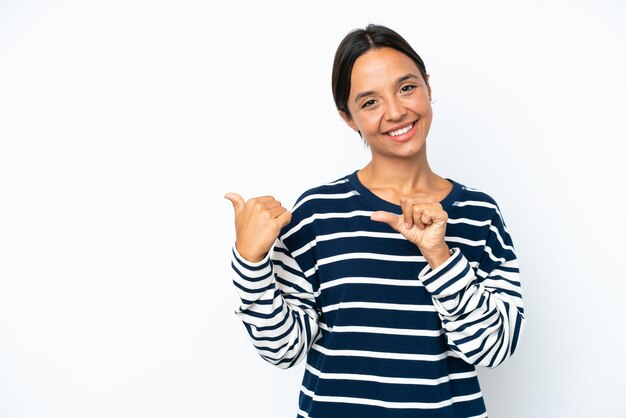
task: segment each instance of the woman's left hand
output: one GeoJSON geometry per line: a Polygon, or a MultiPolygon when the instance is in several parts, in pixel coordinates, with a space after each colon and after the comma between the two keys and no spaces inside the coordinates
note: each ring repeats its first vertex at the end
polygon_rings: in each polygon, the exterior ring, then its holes
{"type": "Polygon", "coordinates": [[[394,230],[399,232],[411,242],[418,246],[421,252],[432,266],[431,260],[437,260],[434,264],[439,264],[449,257],[449,248],[445,241],[445,237],[448,215],[441,205],[433,196],[422,194],[406,195],[401,198],[402,215],[397,215],[384,211],[377,211],[370,216],[372,220],[388,223],[394,230]]]}

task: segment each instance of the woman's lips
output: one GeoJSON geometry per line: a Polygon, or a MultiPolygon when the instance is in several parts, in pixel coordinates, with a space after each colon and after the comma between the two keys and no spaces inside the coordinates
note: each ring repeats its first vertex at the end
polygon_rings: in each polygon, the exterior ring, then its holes
{"type": "Polygon", "coordinates": [[[411,123],[403,128],[392,131],[388,131],[383,134],[385,137],[395,142],[404,142],[411,138],[415,132],[417,123],[417,120],[411,123]],[[399,133],[398,135],[391,135],[392,132],[399,133]],[[410,127],[410,129],[406,130],[407,127],[410,127]]]}

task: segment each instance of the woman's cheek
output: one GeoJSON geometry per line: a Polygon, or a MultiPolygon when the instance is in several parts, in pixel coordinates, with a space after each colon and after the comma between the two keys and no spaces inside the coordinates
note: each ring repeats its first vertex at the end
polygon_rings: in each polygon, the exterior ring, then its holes
{"type": "Polygon", "coordinates": [[[380,115],[376,112],[371,112],[367,117],[365,121],[364,120],[365,124],[364,128],[369,132],[373,133],[377,133],[379,129],[380,125],[380,115]]]}

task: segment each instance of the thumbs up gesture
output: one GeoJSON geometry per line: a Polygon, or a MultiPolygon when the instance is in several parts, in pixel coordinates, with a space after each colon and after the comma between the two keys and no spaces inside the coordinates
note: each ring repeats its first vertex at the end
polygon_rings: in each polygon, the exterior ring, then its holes
{"type": "Polygon", "coordinates": [[[450,256],[448,247],[445,241],[445,237],[448,215],[441,205],[434,197],[424,194],[416,194],[414,195],[406,195],[401,198],[402,215],[397,215],[384,211],[376,211],[371,216],[372,220],[386,223],[413,243],[418,246],[421,252],[433,269],[444,262],[450,256]]]}
{"type": "Polygon", "coordinates": [[[257,262],[262,260],[271,249],[282,228],[291,221],[291,212],[287,211],[280,203],[271,196],[263,196],[251,198],[246,202],[238,193],[227,193],[224,197],[232,202],[235,214],[236,240],[235,246],[240,255],[250,262],[257,262]]]}

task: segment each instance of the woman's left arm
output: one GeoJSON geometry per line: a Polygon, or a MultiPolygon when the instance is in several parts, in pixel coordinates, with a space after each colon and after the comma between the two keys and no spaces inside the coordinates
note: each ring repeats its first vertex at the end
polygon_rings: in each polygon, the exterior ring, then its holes
{"type": "Polygon", "coordinates": [[[428,264],[420,273],[418,277],[432,296],[434,304],[440,316],[449,347],[461,358],[470,364],[495,368],[512,355],[516,349],[525,321],[517,259],[511,238],[502,219],[500,212],[496,209],[489,225],[480,259],[470,263],[457,246],[450,249],[450,258],[433,270],[428,264]]]}

